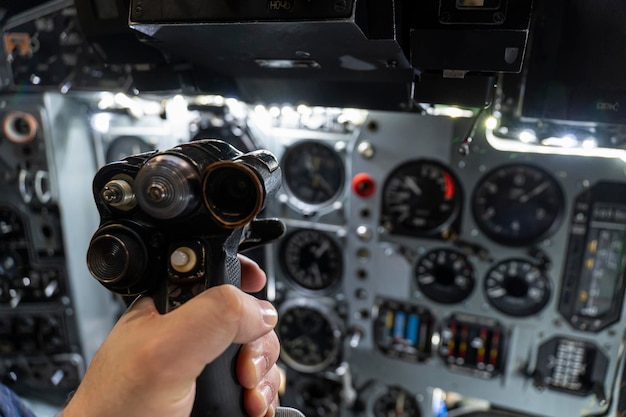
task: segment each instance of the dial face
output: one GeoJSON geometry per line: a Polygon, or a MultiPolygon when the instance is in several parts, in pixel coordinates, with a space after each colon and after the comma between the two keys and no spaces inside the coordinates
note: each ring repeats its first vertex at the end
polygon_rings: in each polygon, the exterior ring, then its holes
{"type": "Polygon", "coordinates": [[[312,206],[323,205],[333,201],[342,190],[345,178],[344,164],[338,153],[330,146],[324,143],[315,141],[302,141],[287,149],[281,163],[283,174],[284,184],[290,193],[299,201],[312,206]]]}
{"type": "Polygon", "coordinates": [[[298,371],[307,373],[321,371],[335,361],[339,353],[340,331],[333,315],[322,307],[315,305],[301,305],[295,304],[281,311],[279,323],[277,327],[277,333],[281,342],[281,357],[287,365],[298,371]]]}
{"type": "Polygon", "coordinates": [[[106,162],[108,163],[124,159],[129,156],[151,151],[155,150],[154,146],[148,143],[139,137],[135,136],[120,136],[112,141],[109,146],[106,153],[106,162]]]}
{"type": "Polygon", "coordinates": [[[513,164],[498,168],[485,175],[478,185],[473,196],[473,209],[474,217],[479,228],[494,241],[511,246],[521,246],[531,244],[544,237],[557,228],[560,223],[564,207],[564,195],[559,185],[554,178],[546,171],[529,165],[519,164],[513,164]]]}
{"type": "Polygon", "coordinates": [[[391,387],[387,392],[378,398],[374,404],[374,417],[419,417],[420,413],[416,399],[409,392],[397,387],[391,387]]]}
{"type": "Polygon", "coordinates": [[[472,266],[464,255],[455,251],[447,249],[437,249],[429,252],[422,257],[416,265],[415,274],[418,286],[425,295],[435,301],[442,303],[456,303],[462,301],[470,295],[474,287],[474,271],[472,266]]]}
{"type": "Polygon", "coordinates": [[[280,255],[281,266],[288,277],[295,283],[308,290],[320,290],[328,288],[335,284],[341,279],[343,267],[342,252],[336,242],[323,232],[313,230],[303,229],[295,232],[284,238],[281,244],[280,255]]]}
{"type": "Polygon", "coordinates": [[[329,417],[339,417],[341,400],[340,395],[342,387],[340,382],[324,379],[316,379],[304,380],[297,388],[297,408],[303,412],[306,416],[329,417]]]}
{"type": "Polygon", "coordinates": [[[441,164],[431,161],[411,161],[400,166],[393,171],[385,182],[383,189],[381,223],[389,233],[411,235],[443,230],[454,221],[458,213],[462,202],[460,190],[452,174],[441,164]]]}
{"type": "Polygon", "coordinates": [[[499,263],[487,272],[484,283],[486,297],[492,306],[503,313],[513,316],[529,316],[542,310],[549,300],[551,293],[551,285],[549,280],[542,270],[530,262],[519,259],[511,259],[499,263]]]}

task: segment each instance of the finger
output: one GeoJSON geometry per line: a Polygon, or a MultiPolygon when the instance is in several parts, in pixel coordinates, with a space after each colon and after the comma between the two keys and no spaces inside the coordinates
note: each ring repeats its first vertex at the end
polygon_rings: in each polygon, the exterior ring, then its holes
{"type": "Polygon", "coordinates": [[[246,388],[253,388],[260,383],[262,379],[273,366],[278,358],[280,351],[280,346],[277,334],[273,331],[254,341],[243,345],[239,353],[237,363],[237,376],[240,384],[246,388]]]}
{"type": "Polygon", "coordinates": [[[267,413],[266,413],[265,417],[274,417],[275,415],[276,410],[279,406],[279,398],[277,395],[274,400],[268,409],[267,413]]]}
{"type": "Polygon", "coordinates": [[[159,314],[154,303],[154,299],[149,296],[142,295],[138,297],[134,300],[123,314],[121,318],[122,321],[130,321],[139,317],[145,316],[153,314],[159,314]]]}
{"type": "Polygon", "coordinates": [[[273,414],[273,405],[276,401],[278,388],[280,384],[280,374],[277,366],[275,364],[257,386],[253,389],[245,390],[244,395],[244,402],[245,408],[250,417],[263,417],[269,412],[273,414]]]}
{"type": "Polygon", "coordinates": [[[196,369],[199,364],[203,365],[212,361],[222,353],[231,343],[248,343],[270,332],[277,323],[277,313],[274,307],[267,301],[259,300],[231,285],[221,285],[210,288],[164,316],[163,330],[172,340],[172,349],[176,349],[178,355],[189,358],[188,363],[196,369]]]}
{"type": "Polygon", "coordinates": [[[250,292],[257,292],[262,290],[267,281],[265,272],[261,269],[257,263],[244,255],[238,254],[238,258],[241,265],[241,287],[243,291],[250,292]]]}

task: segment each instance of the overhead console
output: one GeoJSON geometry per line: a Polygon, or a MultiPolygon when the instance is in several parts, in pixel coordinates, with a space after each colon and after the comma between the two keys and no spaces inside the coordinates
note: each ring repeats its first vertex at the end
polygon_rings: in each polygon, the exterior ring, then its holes
{"type": "Polygon", "coordinates": [[[415,100],[429,101],[428,91],[413,88],[423,76],[427,81],[433,72],[440,78],[455,78],[459,84],[478,92],[478,97],[457,94],[456,100],[472,101],[477,104],[488,102],[489,76],[498,71],[520,72],[528,37],[532,1],[462,2],[454,0],[435,2],[329,0],[313,2],[283,1],[256,2],[247,0],[206,2],[188,0],[171,4],[167,2],[138,0],[130,3],[130,26],[169,52],[171,61],[183,60],[193,64],[194,79],[201,91],[223,82],[224,93],[234,94],[248,102],[301,102],[317,105],[404,110],[411,108],[415,100]],[[189,42],[189,39],[221,39],[221,42],[189,42]],[[484,75],[476,79],[464,75],[471,72],[484,75]]]}
{"type": "Polygon", "coordinates": [[[329,106],[400,110],[415,109],[415,103],[432,101],[482,106],[490,101],[496,72],[520,72],[528,43],[532,6],[532,0],[465,1],[447,0],[422,2],[404,1],[327,0],[311,2],[287,0],[261,2],[248,0],[206,2],[194,0],[176,2],[158,1],[55,0],[39,7],[38,14],[50,13],[46,27],[32,27],[25,16],[9,23],[5,35],[16,85],[68,89],[103,88],[131,92],[181,91],[187,93],[212,93],[238,98],[247,102],[282,103],[287,102],[329,106]],[[61,39],[64,54],[57,59],[51,53],[50,42],[61,39]],[[31,78],[34,67],[37,79],[31,78]]]}

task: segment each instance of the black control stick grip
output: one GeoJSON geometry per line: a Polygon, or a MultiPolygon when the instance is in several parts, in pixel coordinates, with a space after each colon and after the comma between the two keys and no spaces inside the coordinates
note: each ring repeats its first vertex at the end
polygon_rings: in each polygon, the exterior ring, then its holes
{"type": "MultiPolygon", "coordinates": [[[[211,138],[181,145],[166,151],[134,155],[101,168],[94,179],[93,192],[102,222],[92,239],[87,255],[87,264],[92,275],[108,289],[129,298],[143,293],[152,296],[159,312],[166,314],[210,287],[226,284],[240,286],[240,265],[236,253],[274,240],[284,234],[284,225],[277,219],[256,220],[257,216],[265,205],[266,199],[280,188],[281,173],[275,157],[267,151],[257,151],[244,154],[225,142],[211,138]]],[[[195,401],[191,417],[244,417],[243,390],[236,377],[236,361],[240,346],[232,345],[218,358],[206,367],[197,380],[195,401]]],[[[298,417],[293,414],[282,414],[286,417],[298,417]]]]}
{"type": "Polygon", "coordinates": [[[237,356],[240,349],[240,345],[231,345],[222,355],[205,367],[205,368],[196,381],[196,395],[191,417],[202,417],[231,416],[235,417],[247,415],[243,407],[243,387],[237,383],[237,379],[235,371],[237,356]]]}

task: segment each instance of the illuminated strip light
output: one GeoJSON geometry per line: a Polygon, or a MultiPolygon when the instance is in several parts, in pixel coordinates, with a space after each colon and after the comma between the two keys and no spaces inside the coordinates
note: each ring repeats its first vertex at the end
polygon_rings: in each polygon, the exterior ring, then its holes
{"type": "Polygon", "coordinates": [[[494,331],[492,336],[490,353],[489,356],[489,365],[491,369],[495,369],[496,365],[497,365],[498,359],[500,340],[500,333],[494,331]]]}
{"type": "Polygon", "coordinates": [[[445,116],[453,118],[471,118],[475,116],[475,112],[472,110],[449,106],[437,106],[433,107],[428,107],[425,112],[430,115],[437,116],[445,116]]]}
{"type": "MultiPolygon", "coordinates": [[[[595,147],[548,147],[548,146],[522,142],[511,139],[498,137],[494,133],[494,129],[491,124],[485,129],[485,133],[487,141],[494,149],[501,151],[508,151],[530,153],[575,156],[620,159],[626,163],[626,150],[609,148],[595,147]]],[[[553,137],[542,139],[542,141],[557,142],[562,138],[553,137]]]]}
{"type": "Polygon", "coordinates": [[[457,357],[457,361],[461,364],[465,363],[467,353],[467,349],[468,343],[467,344],[468,334],[469,330],[467,326],[463,325],[461,331],[461,336],[459,345],[459,349],[457,357]]]}
{"type": "Polygon", "coordinates": [[[453,360],[456,355],[456,345],[455,340],[456,336],[457,328],[456,324],[452,323],[448,326],[451,332],[451,336],[448,342],[448,358],[449,360],[453,360]]]}
{"type": "Polygon", "coordinates": [[[487,336],[488,336],[487,332],[488,332],[486,328],[482,328],[481,330],[480,328],[480,345],[477,351],[477,358],[476,360],[479,367],[484,366],[485,360],[486,350],[487,336]]]}

